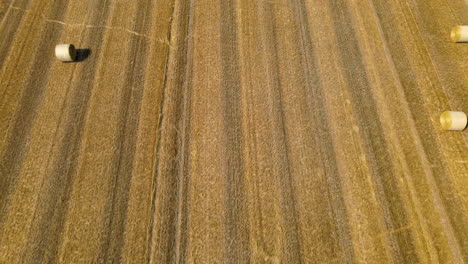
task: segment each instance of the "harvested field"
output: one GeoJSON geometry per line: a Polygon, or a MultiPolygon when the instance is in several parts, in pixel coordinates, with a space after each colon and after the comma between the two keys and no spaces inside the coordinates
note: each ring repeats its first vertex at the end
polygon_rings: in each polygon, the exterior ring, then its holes
{"type": "Polygon", "coordinates": [[[456,25],[468,25],[468,4],[463,0],[85,0],[0,0],[0,263],[413,263],[468,263],[468,132],[442,131],[438,116],[447,109],[468,112],[468,44],[450,43],[450,29],[456,25]],[[78,63],[61,63],[54,58],[54,46],[60,43],[72,43],[81,50],[78,63]]]}

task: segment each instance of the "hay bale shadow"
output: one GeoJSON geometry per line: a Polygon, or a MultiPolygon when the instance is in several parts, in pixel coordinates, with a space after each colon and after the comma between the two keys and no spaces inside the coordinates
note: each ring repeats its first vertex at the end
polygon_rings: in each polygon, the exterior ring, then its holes
{"type": "Polygon", "coordinates": [[[76,52],[76,56],[74,62],[81,62],[87,59],[91,54],[91,50],[89,49],[77,49],[76,52]]]}

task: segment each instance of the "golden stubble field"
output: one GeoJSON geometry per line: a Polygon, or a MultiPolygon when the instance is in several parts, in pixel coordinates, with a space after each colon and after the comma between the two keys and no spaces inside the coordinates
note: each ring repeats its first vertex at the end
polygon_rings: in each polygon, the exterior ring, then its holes
{"type": "Polygon", "coordinates": [[[464,0],[334,0],[143,0],[139,1],[119,0],[0,0],[0,263],[100,263],[104,262],[165,263],[460,263],[468,260],[467,228],[468,133],[441,130],[437,119],[444,110],[468,111],[468,45],[450,43],[449,33],[452,26],[468,24],[468,6],[464,0]],[[54,46],[60,43],[72,43],[89,53],[78,63],[61,63],[54,58],[54,46]]]}

